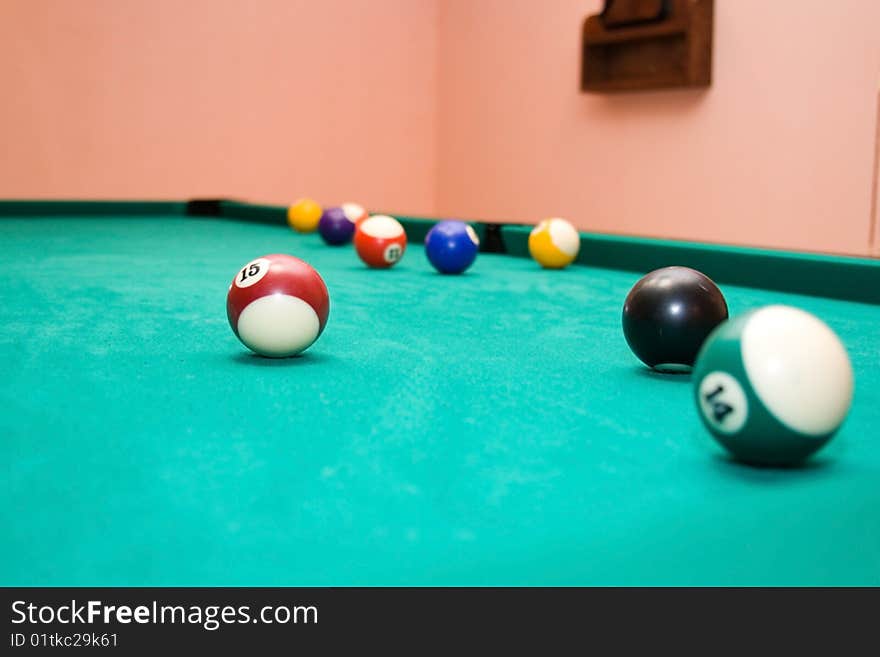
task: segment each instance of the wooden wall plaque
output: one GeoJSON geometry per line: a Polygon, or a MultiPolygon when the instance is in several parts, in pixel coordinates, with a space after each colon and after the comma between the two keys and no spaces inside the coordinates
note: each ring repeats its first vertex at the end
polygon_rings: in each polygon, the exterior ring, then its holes
{"type": "Polygon", "coordinates": [[[606,0],[603,11],[586,19],[583,26],[581,90],[599,93],[682,87],[710,86],[711,81],[713,17],[714,0],[606,0]]]}

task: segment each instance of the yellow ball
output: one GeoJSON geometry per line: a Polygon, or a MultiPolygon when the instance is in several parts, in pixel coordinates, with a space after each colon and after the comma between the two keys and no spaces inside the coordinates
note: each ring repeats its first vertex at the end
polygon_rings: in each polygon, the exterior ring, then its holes
{"type": "Polygon", "coordinates": [[[289,225],[296,231],[304,233],[313,232],[317,229],[322,213],[322,207],[314,200],[307,198],[297,200],[293,205],[288,208],[287,218],[289,225]]]}
{"type": "Polygon", "coordinates": [[[580,237],[576,229],[567,220],[560,218],[549,218],[541,221],[530,233],[528,244],[530,254],[542,267],[552,269],[561,269],[572,263],[577,257],[580,247],[580,237]]]}

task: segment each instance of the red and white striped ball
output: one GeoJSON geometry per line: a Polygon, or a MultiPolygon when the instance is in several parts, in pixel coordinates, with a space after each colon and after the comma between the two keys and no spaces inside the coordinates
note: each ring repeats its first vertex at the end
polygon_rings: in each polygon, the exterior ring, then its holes
{"type": "Polygon", "coordinates": [[[407,237],[403,226],[395,218],[385,215],[373,215],[357,223],[354,239],[355,248],[359,256],[370,268],[388,268],[397,263],[402,257],[405,251],[407,243],[407,237]]]}
{"type": "Polygon", "coordinates": [[[301,353],[316,341],[325,327],[329,312],[329,295],[324,281],[315,269],[300,259],[285,254],[272,254],[250,261],[240,269],[230,285],[227,298],[227,315],[232,330],[245,346],[258,354],[269,357],[287,357],[301,353]]]}

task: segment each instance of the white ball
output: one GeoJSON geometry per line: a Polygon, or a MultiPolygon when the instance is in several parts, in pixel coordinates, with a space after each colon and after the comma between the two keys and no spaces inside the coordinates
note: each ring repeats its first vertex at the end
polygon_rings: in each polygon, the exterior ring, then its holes
{"type": "Polygon", "coordinates": [[[791,306],[773,305],[756,311],[744,327],[742,337],[742,356],[744,366],[755,392],[770,412],[781,422],[794,430],[807,435],[824,435],[835,430],[843,421],[850,407],[854,388],[852,367],[845,349],[838,337],[826,324],[811,314],[791,306]]]}
{"type": "Polygon", "coordinates": [[[320,321],[314,309],[304,300],[294,296],[283,294],[272,294],[257,299],[246,306],[239,316],[237,327],[239,337],[244,344],[253,351],[269,357],[286,357],[300,353],[316,340],[320,332],[320,321]]]}

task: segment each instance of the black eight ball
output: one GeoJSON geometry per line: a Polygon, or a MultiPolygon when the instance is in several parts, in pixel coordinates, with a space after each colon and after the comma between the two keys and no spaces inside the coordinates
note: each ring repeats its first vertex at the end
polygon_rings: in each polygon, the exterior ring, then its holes
{"type": "Polygon", "coordinates": [[[622,320],[624,336],[635,355],[647,365],[661,371],[686,371],[691,368],[705,339],[714,328],[728,317],[728,308],[722,293],[712,280],[700,272],[686,267],[672,266],[650,272],[634,285],[625,301],[622,320]]]}

